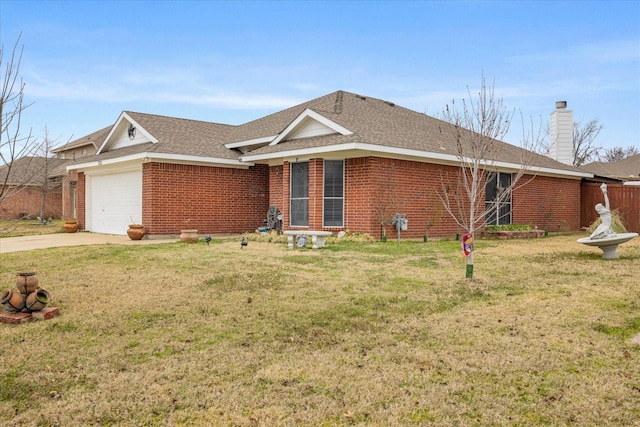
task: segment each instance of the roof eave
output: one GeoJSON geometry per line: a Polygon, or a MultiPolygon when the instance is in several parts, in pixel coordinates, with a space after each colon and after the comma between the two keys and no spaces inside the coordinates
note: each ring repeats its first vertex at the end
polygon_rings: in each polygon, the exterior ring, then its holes
{"type": "MultiPolygon", "coordinates": [[[[259,162],[270,161],[282,158],[308,158],[309,156],[348,151],[359,151],[373,153],[377,153],[401,157],[409,157],[423,161],[430,161],[443,164],[454,165],[459,165],[461,162],[460,158],[456,155],[385,146],[356,142],[350,142],[346,143],[317,147],[305,148],[261,154],[257,154],[241,156],[242,161],[247,162],[259,162]]],[[[532,173],[546,174],[576,178],[591,178],[594,174],[532,165],[525,167],[525,170],[532,173]]],[[[523,166],[516,163],[496,161],[486,162],[485,166],[505,170],[520,170],[523,166]]]]}
{"type": "Polygon", "coordinates": [[[66,167],[66,171],[79,170],[84,170],[107,166],[115,166],[122,164],[134,162],[141,163],[156,162],[165,163],[188,164],[211,166],[226,167],[247,169],[255,164],[253,163],[230,159],[207,157],[188,155],[180,155],[164,153],[155,153],[143,152],[131,155],[71,165],[66,167]]]}

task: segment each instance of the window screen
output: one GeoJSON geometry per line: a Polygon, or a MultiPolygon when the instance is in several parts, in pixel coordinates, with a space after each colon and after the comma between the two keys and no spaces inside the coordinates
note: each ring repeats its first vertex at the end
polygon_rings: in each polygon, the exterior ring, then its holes
{"type": "Polygon", "coordinates": [[[291,170],[290,207],[290,225],[295,226],[308,226],[308,214],[309,166],[308,162],[302,163],[291,163],[291,170]]]}
{"type": "Polygon", "coordinates": [[[324,166],[324,210],[323,214],[324,222],[324,226],[330,227],[334,226],[341,227],[344,223],[343,219],[344,213],[344,161],[340,161],[326,160],[324,166]]]}

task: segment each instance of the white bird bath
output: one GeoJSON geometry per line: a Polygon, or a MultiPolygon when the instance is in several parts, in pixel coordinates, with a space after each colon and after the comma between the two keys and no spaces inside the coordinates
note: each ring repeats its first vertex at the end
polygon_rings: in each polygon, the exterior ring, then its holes
{"type": "Polygon", "coordinates": [[[613,236],[599,239],[592,239],[589,237],[578,239],[577,242],[583,244],[590,246],[598,246],[603,252],[602,259],[618,259],[619,257],[616,251],[618,246],[619,245],[628,241],[638,236],[638,233],[621,233],[613,236]]]}

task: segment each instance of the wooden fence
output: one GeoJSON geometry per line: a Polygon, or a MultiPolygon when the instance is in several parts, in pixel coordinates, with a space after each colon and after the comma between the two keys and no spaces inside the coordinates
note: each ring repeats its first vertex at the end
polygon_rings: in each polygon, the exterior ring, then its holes
{"type": "MultiPolygon", "coordinates": [[[[607,184],[608,195],[611,209],[616,210],[620,213],[629,232],[636,232],[640,233],[640,186],[625,186],[621,184],[607,184]]],[[[580,218],[582,227],[587,227],[599,217],[594,208],[597,203],[604,203],[604,199],[600,187],[601,183],[591,183],[583,182],[581,185],[581,207],[580,218]]]]}

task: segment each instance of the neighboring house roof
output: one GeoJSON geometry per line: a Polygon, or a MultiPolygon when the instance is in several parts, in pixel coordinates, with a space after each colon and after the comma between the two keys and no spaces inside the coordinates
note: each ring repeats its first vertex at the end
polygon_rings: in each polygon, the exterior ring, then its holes
{"type": "Polygon", "coordinates": [[[625,180],[640,180],[640,154],[637,154],[618,161],[609,163],[603,162],[593,162],[582,166],[581,169],[589,172],[595,175],[625,180]]]}
{"type": "MultiPolygon", "coordinates": [[[[115,162],[129,160],[152,159],[185,161],[218,162],[245,167],[255,163],[281,162],[283,158],[306,157],[322,154],[340,153],[356,156],[377,155],[453,164],[458,161],[456,142],[448,124],[433,117],[398,106],[393,103],[342,91],[338,91],[238,126],[228,125],[124,111],[105,138],[96,155],[89,158],[90,163],[80,164],[78,168],[97,166],[103,161],[115,162]]],[[[527,163],[537,171],[577,177],[592,175],[544,156],[536,154],[497,140],[497,149],[493,155],[497,166],[517,168],[528,157],[527,163]]]]}
{"type": "Polygon", "coordinates": [[[68,161],[63,159],[53,158],[48,158],[37,156],[26,156],[16,160],[10,165],[4,165],[0,167],[0,184],[4,183],[8,173],[7,185],[16,186],[39,186],[43,185],[45,172],[49,178],[64,175],[65,171],[65,166],[68,161]]]}
{"type": "Polygon", "coordinates": [[[78,139],[72,141],[66,144],[50,151],[53,153],[58,153],[86,146],[92,146],[97,148],[103,143],[104,139],[109,132],[113,126],[108,126],[104,128],[85,136],[78,139]]]}

